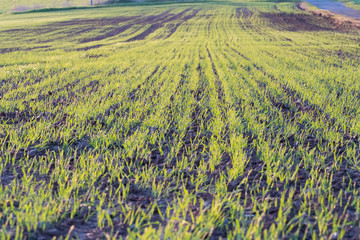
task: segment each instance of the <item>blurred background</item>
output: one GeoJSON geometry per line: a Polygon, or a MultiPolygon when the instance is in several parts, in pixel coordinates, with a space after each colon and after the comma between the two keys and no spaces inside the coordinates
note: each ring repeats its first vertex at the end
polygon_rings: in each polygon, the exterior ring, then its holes
{"type": "Polygon", "coordinates": [[[108,0],[0,0],[0,11],[3,12],[10,12],[25,11],[37,9],[48,8],[74,7],[85,6],[90,6],[92,1],[93,6],[94,5],[105,4],[108,0]]]}
{"type": "MultiPolygon", "coordinates": [[[[53,8],[76,7],[81,7],[93,5],[114,4],[118,3],[135,2],[154,2],[175,1],[179,2],[184,1],[189,1],[187,0],[0,0],[0,13],[13,12],[17,12],[33,10],[47,8],[53,8]]],[[[344,3],[348,6],[356,9],[360,9],[360,0],[336,0],[344,3]]],[[[302,0],[276,0],[279,2],[296,2],[302,0]]],[[[243,0],[246,2],[250,1],[259,2],[265,2],[271,0],[243,0]]],[[[198,0],[201,1],[205,0],[198,0]]],[[[221,0],[219,1],[225,1],[221,0]]]]}

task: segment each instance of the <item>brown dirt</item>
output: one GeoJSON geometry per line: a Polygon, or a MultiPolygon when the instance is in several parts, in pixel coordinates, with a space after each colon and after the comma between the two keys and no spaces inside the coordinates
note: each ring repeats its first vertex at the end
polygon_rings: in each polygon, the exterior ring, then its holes
{"type": "Polygon", "coordinates": [[[68,26],[77,26],[81,25],[88,26],[92,26],[97,27],[102,26],[117,25],[121,23],[133,20],[139,17],[137,16],[133,16],[129,17],[123,17],[105,18],[85,19],[76,19],[69,21],[62,21],[53,23],[46,25],[45,26],[45,27],[52,28],[62,28],[68,26]]]}
{"type": "Polygon", "coordinates": [[[251,18],[254,14],[255,13],[247,8],[237,8],[236,11],[236,17],[246,19],[251,18]]]}
{"type": "Polygon", "coordinates": [[[22,111],[14,110],[16,111],[6,112],[0,112],[0,123],[5,124],[17,124],[17,123],[30,121],[34,116],[29,110],[22,111]]]}
{"type": "Polygon", "coordinates": [[[87,51],[91,49],[94,49],[99,48],[105,45],[101,44],[98,44],[96,45],[91,46],[80,48],[75,49],[78,51],[87,51]]]}
{"type": "Polygon", "coordinates": [[[52,47],[50,46],[36,46],[38,47],[26,48],[21,48],[17,47],[11,48],[1,48],[0,50],[0,54],[8,53],[12,52],[21,51],[29,51],[37,49],[42,49],[52,47]]]}
{"type": "MultiPolygon", "coordinates": [[[[190,153],[188,153],[187,149],[190,149],[190,146],[196,147],[198,152],[202,152],[204,148],[204,145],[199,143],[200,139],[204,139],[204,142],[208,142],[211,136],[211,133],[203,136],[197,136],[200,129],[201,124],[203,123],[206,125],[203,127],[207,128],[207,124],[212,118],[212,114],[210,109],[208,108],[202,110],[199,103],[207,100],[203,98],[208,98],[208,95],[206,93],[209,83],[205,76],[205,74],[200,62],[196,70],[197,70],[199,76],[199,80],[196,91],[191,91],[191,94],[194,99],[196,103],[191,106],[193,109],[190,115],[191,119],[191,123],[187,130],[185,135],[183,139],[183,144],[180,149],[178,156],[181,159],[183,155],[186,156],[190,156],[190,153]]],[[[200,159],[194,159],[194,164],[197,168],[200,163],[200,159]]],[[[201,156],[205,159],[208,160],[208,156],[201,156]]]]}
{"type": "Polygon", "coordinates": [[[213,58],[208,48],[206,46],[206,50],[208,54],[208,56],[210,60],[213,72],[213,73],[215,76],[215,83],[217,87],[218,98],[222,104],[225,104],[224,95],[225,95],[224,92],[222,84],[219,77],[218,72],[215,65],[213,58]]]}
{"type": "Polygon", "coordinates": [[[165,37],[167,38],[171,37],[182,24],[187,21],[196,16],[199,11],[200,10],[193,10],[192,14],[187,15],[184,17],[183,17],[182,21],[174,25],[169,25],[170,31],[169,35],[165,37]]]}
{"type": "MultiPolygon", "coordinates": [[[[97,220],[95,215],[84,221],[88,214],[96,210],[85,207],[79,210],[76,216],[72,219],[68,216],[58,223],[43,231],[39,229],[36,233],[26,233],[26,238],[47,239],[57,236],[65,236],[71,227],[76,227],[70,237],[84,239],[103,238],[102,233],[111,231],[113,229],[104,229],[100,230],[97,226],[97,220]]],[[[242,192],[242,197],[252,193],[252,187],[257,185],[260,189],[267,186],[265,170],[267,165],[258,158],[256,150],[251,145],[258,138],[248,131],[244,135],[248,139],[249,147],[245,150],[249,160],[243,175],[229,183],[227,191],[231,192],[236,190],[242,192]],[[249,185],[241,183],[246,178],[249,185]]],[[[268,97],[275,108],[279,108],[291,120],[299,112],[309,112],[317,118],[322,112],[318,107],[300,98],[297,92],[285,85],[280,85],[291,101],[290,103],[284,102],[268,93],[268,97]]],[[[300,198],[304,186],[310,175],[301,163],[294,161],[294,167],[300,165],[301,167],[297,174],[297,182],[285,183],[277,180],[266,196],[275,199],[279,199],[281,193],[290,186],[296,189],[294,204],[289,220],[293,218],[299,212],[303,199],[300,198]]],[[[211,110],[201,104],[194,103],[190,118],[192,122],[185,134],[182,147],[179,156],[188,154],[186,149],[190,146],[199,143],[198,133],[200,128],[200,124],[211,122],[212,117],[211,110]]],[[[150,190],[138,187],[128,179],[123,180],[130,188],[127,202],[136,208],[144,208],[154,200],[150,190]]],[[[332,186],[332,190],[335,194],[344,189],[340,179],[344,179],[345,183],[354,182],[360,185],[360,174],[356,171],[348,170],[344,162],[339,171],[334,171],[332,186]]],[[[79,80],[53,91],[52,94],[65,90],[69,93],[51,100],[48,93],[41,94],[33,101],[51,101],[54,106],[71,103],[76,96],[73,89],[77,84],[79,80]]],[[[196,90],[191,92],[194,102],[207,102],[209,84],[200,62],[196,70],[200,79],[196,90]]],[[[5,113],[0,113],[0,120],[15,123],[31,120],[35,115],[29,110],[22,112],[16,111],[5,113]]],[[[308,27],[308,23],[306,18],[295,16],[286,16],[278,15],[273,18],[289,27],[300,25],[305,29],[311,29],[316,32],[316,27],[308,27]]],[[[145,90],[146,84],[150,84],[154,77],[162,69],[158,65],[145,80],[145,82],[135,88],[128,94],[128,98],[133,101],[138,101],[145,90]]],[[[214,183],[216,178],[222,173],[226,174],[227,168],[231,163],[229,154],[225,153],[221,162],[213,173],[208,173],[210,184],[214,183]]],[[[216,79],[218,97],[221,103],[225,104],[224,91],[210,50],[206,47],[207,56],[210,60],[213,73],[216,79]]],[[[151,153],[150,161],[143,159],[131,159],[138,162],[142,166],[150,164],[158,165],[160,169],[165,157],[155,148],[151,153]]],[[[263,221],[265,228],[270,228],[271,224],[275,223],[280,208],[274,205],[265,212],[263,221]]],[[[176,15],[172,16],[169,14],[157,23],[153,23],[152,28],[134,40],[140,40],[145,38],[159,27],[163,27],[165,22],[176,19],[176,15]]],[[[105,113],[92,120],[96,123],[107,125],[103,118],[115,112],[120,108],[120,104],[116,103],[105,110],[105,113]]],[[[129,226],[114,218],[114,232],[118,232],[118,236],[126,236],[129,226]]],[[[307,135],[303,144],[311,149],[316,147],[319,143],[319,139],[313,135],[307,135]]],[[[98,91],[100,86],[98,81],[91,81],[79,90],[83,92],[89,92],[98,91]]],[[[293,150],[297,148],[294,135],[284,136],[281,143],[293,150]]],[[[14,178],[13,169],[5,169],[1,179],[1,184],[9,184],[14,178]]],[[[28,154],[32,159],[43,155],[44,151],[38,151],[33,147],[20,151],[22,155],[28,154]]],[[[78,151],[84,151],[92,147],[87,140],[79,140],[71,147],[77,147],[78,151]]],[[[187,178],[197,172],[184,170],[178,174],[185,177],[186,186],[188,190],[194,190],[187,178]]],[[[222,229],[215,229],[208,238],[213,239],[226,236],[227,228],[222,229]]],[[[175,199],[177,190],[175,189],[168,198],[159,200],[160,210],[164,212],[165,201],[171,202],[175,199]]],[[[346,226],[347,230],[345,238],[350,238],[359,234],[359,227],[346,226]]],[[[359,138],[343,134],[344,144],[359,144],[359,138]]],[[[273,81],[279,81],[254,63],[253,69],[260,72],[273,81]]],[[[106,171],[96,184],[104,188],[108,187],[106,171]]],[[[201,193],[196,196],[207,202],[211,202],[213,196],[209,193],[201,193]]],[[[306,223],[316,225],[314,209],[306,218],[306,223]]],[[[49,143],[48,148],[55,153],[61,146],[61,142],[49,143]]],[[[355,210],[348,213],[348,221],[358,222],[355,210]]],[[[191,14],[178,16],[184,22],[198,13],[194,10],[191,14]]],[[[186,76],[181,76],[181,80],[176,90],[179,91],[186,82],[186,76]]],[[[57,127],[65,123],[68,116],[64,115],[54,126],[57,127]]],[[[204,133],[201,137],[205,143],[209,141],[212,133],[204,133]]],[[[192,213],[196,216],[199,212],[199,205],[191,206],[192,213]]],[[[300,235],[310,239],[311,235],[307,236],[305,232],[306,226],[301,226],[300,235]]],[[[246,60],[251,61],[240,52],[226,44],[231,49],[237,54],[246,60]]],[[[161,224],[167,223],[157,219],[160,217],[155,213],[152,218],[152,222],[157,221],[161,224]]],[[[341,215],[344,207],[338,205],[333,210],[341,215]]],[[[266,90],[267,86],[265,82],[257,82],[261,89],[266,90]]],[[[342,200],[345,206],[350,196],[345,194],[342,200]]],[[[200,143],[197,150],[201,153],[206,146],[200,143]]],[[[252,16],[241,9],[240,14],[249,18],[252,16]]],[[[242,102],[240,98],[239,103],[238,114],[241,115],[242,102]]],[[[45,113],[41,113],[40,118],[50,117],[45,113]]],[[[171,25],[175,32],[180,25],[171,25]]],[[[347,145],[343,145],[338,151],[343,151],[347,145]]],[[[195,165],[199,166],[199,160],[195,159],[195,165]]],[[[158,131],[154,127],[148,131],[158,131]]],[[[206,161],[208,156],[200,156],[206,161]]],[[[232,225],[227,225],[228,229],[232,229],[232,225]]],[[[82,50],[85,51],[93,47],[89,47],[82,50]]],[[[99,37],[111,36],[106,34],[99,37]]],[[[54,186],[54,193],[58,188],[54,186]]],[[[201,55],[199,59],[205,59],[201,55]]],[[[185,219],[190,222],[191,218],[185,219]]],[[[251,214],[251,210],[247,213],[251,214]]]]}
{"type": "Polygon", "coordinates": [[[146,85],[147,82],[159,71],[160,67],[159,65],[155,67],[155,68],[147,78],[146,76],[146,79],[144,83],[139,85],[128,94],[128,99],[129,97],[132,101],[136,101],[140,99],[141,95],[141,87],[145,85],[146,85]]]}
{"type": "Polygon", "coordinates": [[[271,24],[271,26],[277,29],[287,31],[332,31],[337,29],[337,26],[332,24],[331,22],[324,19],[320,17],[307,14],[299,14],[277,13],[266,13],[264,12],[259,15],[268,20],[271,24]]]}
{"type": "Polygon", "coordinates": [[[228,43],[226,43],[227,48],[228,47],[237,54],[241,57],[249,61],[250,61],[250,59],[235,49],[231,47],[230,47],[228,43]]]}
{"type": "MultiPolygon", "coordinates": [[[[243,175],[229,183],[228,187],[228,191],[241,190],[244,194],[242,195],[250,194],[251,190],[247,188],[246,184],[240,184],[245,179],[254,186],[263,187],[269,187],[266,181],[266,167],[265,163],[258,159],[257,155],[255,150],[250,147],[246,150],[249,160],[248,164],[243,175]]],[[[290,216],[294,217],[300,209],[302,201],[300,197],[304,188],[306,181],[310,176],[301,162],[295,162],[292,167],[301,166],[297,174],[297,178],[296,182],[292,182],[286,183],[278,181],[270,189],[266,196],[276,199],[280,197],[279,193],[285,190],[288,185],[295,188],[294,206],[291,211],[290,216]]],[[[333,173],[332,190],[337,195],[343,188],[343,184],[339,179],[344,180],[345,184],[348,182],[356,182],[356,185],[360,184],[360,178],[357,171],[353,170],[347,170],[346,161],[339,166],[340,170],[336,170],[332,173],[328,173],[329,177],[333,173]]],[[[263,221],[267,230],[274,223],[279,211],[279,207],[273,205],[265,214],[263,221]]],[[[309,149],[317,148],[317,144],[328,144],[313,134],[305,136],[305,140],[302,144],[309,149]]],[[[293,134],[283,138],[280,143],[292,151],[298,149],[298,144],[295,139],[295,135],[293,134]]],[[[360,138],[343,134],[344,144],[339,149],[338,154],[352,144],[358,144],[360,138]]],[[[295,101],[296,109],[294,113],[304,111],[314,111],[316,107],[304,101],[304,103],[295,101]]],[[[286,113],[291,111],[290,106],[276,99],[272,96],[269,96],[275,107],[280,107],[286,113]]],[[[360,228],[350,226],[348,229],[349,233],[346,234],[345,238],[353,238],[350,236],[359,236],[360,228]]],[[[298,97],[296,92],[290,89],[286,86],[282,85],[283,90],[295,99],[298,97]]],[[[357,221],[357,216],[354,209],[348,212],[348,220],[352,220],[357,221]]],[[[312,223],[315,223],[315,212],[312,210],[306,218],[312,223]]],[[[256,141],[257,137],[247,133],[249,146],[252,142],[256,141]]],[[[305,234],[306,225],[299,226],[301,236],[312,237],[305,234]]],[[[337,204],[335,211],[340,213],[344,208],[341,204],[337,204]]],[[[259,87],[265,91],[267,87],[265,82],[259,82],[259,87]]],[[[352,196],[346,195],[341,200],[347,202],[352,196]]],[[[330,156],[327,163],[331,164],[333,160],[330,156]]],[[[315,227],[314,231],[319,231],[315,227]]],[[[300,132],[304,130],[303,127],[300,132]]]]}
{"type": "Polygon", "coordinates": [[[16,110],[5,112],[0,112],[0,123],[3,124],[10,124],[17,125],[29,122],[36,124],[39,121],[43,120],[47,121],[51,119],[55,120],[53,126],[57,126],[58,127],[65,124],[67,120],[68,116],[68,115],[64,113],[61,117],[57,117],[56,114],[51,113],[42,111],[38,111],[30,108],[26,108],[24,111],[16,110]]]}
{"type": "Polygon", "coordinates": [[[81,40],[80,39],[80,43],[85,43],[90,42],[97,41],[109,38],[120,34],[131,28],[134,25],[130,24],[121,27],[112,29],[104,34],[103,35],[99,35],[91,38],[85,38],[81,40]]]}
{"type": "Polygon", "coordinates": [[[86,38],[80,40],[80,43],[85,43],[90,42],[97,41],[109,38],[120,34],[131,28],[134,24],[138,24],[144,21],[146,22],[149,21],[153,21],[158,18],[161,19],[164,17],[168,16],[170,14],[167,12],[165,12],[158,15],[153,15],[143,18],[140,17],[142,16],[137,16],[126,18],[111,18],[101,19],[97,21],[91,20],[82,20],[79,24],[84,24],[88,26],[93,26],[92,30],[94,30],[102,26],[117,26],[118,24],[131,21],[131,23],[125,25],[120,27],[113,27],[109,29],[106,30],[107,32],[103,34],[95,36],[96,37],[86,38]]]}
{"type": "MultiPolygon", "coordinates": [[[[299,113],[308,113],[312,116],[314,120],[321,118],[327,124],[329,128],[333,128],[336,124],[337,120],[336,118],[331,118],[330,115],[318,106],[309,102],[308,100],[303,99],[299,93],[293,89],[282,83],[281,84],[279,80],[267,73],[260,67],[254,64],[254,68],[263,73],[267,77],[273,81],[279,83],[279,86],[289,98],[291,102],[284,102],[280,99],[272,95],[267,89],[267,83],[258,81],[258,85],[261,89],[265,90],[267,97],[273,105],[275,107],[279,109],[283,112],[286,119],[291,122],[297,121],[296,118],[299,113]]],[[[354,143],[358,143],[360,136],[358,135],[352,136],[348,130],[346,130],[339,126],[337,126],[337,130],[344,140],[341,144],[339,142],[337,153],[341,154],[350,146],[354,143]]],[[[304,145],[310,149],[317,148],[319,143],[325,144],[327,142],[325,140],[314,135],[310,135],[305,136],[304,145]]],[[[290,147],[297,149],[297,146],[292,139],[290,142],[288,138],[285,142],[288,142],[290,147]]],[[[305,125],[298,123],[297,124],[302,132],[306,127],[305,125]]]]}
{"type": "Polygon", "coordinates": [[[96,30],[95,29],[100,27],[101,26],[110,26],[108,25],[116,26],[121,23],[127,22],[128,24],[125,25],[120,27],[114,27],[105,29],[106,33],[92,37],[88,38],[81,39],[79,43],[84,43],[102,40],[105,39],[116,36],[128,30],[134,25],[144,25],[158,21],[162,21],[162,20],[167,18],[172,15],[167,11],[157,15],[152,15],[144,17],[139,16],[135,16],[130,18],[123,19],[119,19],[115,18],[115,20],[108,18],[103,24],[102,20],[98,25],[94,25],[92,30],[96,30]]]}
{"type": "MultiPolygon", "coordinates": [[[[134,36],[128,39],[127,42],[142,40],[160,28],[166,28],[168,33],[164,34],[161,38],[170,38],[182,24],[187,21],[196,16],[199,10],[193,10],[189,8],[179,13],[175,14],[168,11],[163,12],[157,15],[122,17],[107,18],[87,19],[76,19],[69,21],[64,21],[48,24],[37,28],[29,29],[15,29],[3,31],[6,35],[12,34],[17,35],[21,34],[30,37],[37,37],[32,41],[36,41],[39,43],[52,42],[70,38],[80,37],[79,42],[82,43],[86,43],[98,41],[117,36],[126,32],[134,26],[144,26],[151,25],[147,28],[138,28],[141,30],[136,30],[138,33],[134,36]],[[81,38],[82,35],[94,33],[89,36],[81,38]],[[47,34],[46,39],[41,39],[41,36],[47,34]]],[[[13,48],[6,48],[0,49],[0,54],[8,52],[21,51],[27,51],[39,48],[47,48],[50,46],[40,46],[31,49],[13,48]]],[[[101,47],[103,45],[98,44],[96,45],[74,49],[78,51],[86,51],[95,48],[101,47]]]]}
{"type": "Polygon", "coordinates": [[[127,40],[129,42],[133,41],[142,40],[146,38],[147,36],[156,31],[156,30],[165,26],[165,24],[170,23],[174,21],[181,20],[180,22],[175,25],[170,25],[171,29],[170,30],[170,34],[165,37],[166,38],[170,37],[178,28],[180,25],[194,17],[195,17],[198,12],[198,10],[193,10],[192,14],[188,15],[185,14],[190,11],[191,11],[191,9],[187,9],[177,14],[170,14],[159,21],[154,23],[154,21],[146,21],[142,22],[143,25],[152,24],[151,26],[141,33],[127,40]]]}

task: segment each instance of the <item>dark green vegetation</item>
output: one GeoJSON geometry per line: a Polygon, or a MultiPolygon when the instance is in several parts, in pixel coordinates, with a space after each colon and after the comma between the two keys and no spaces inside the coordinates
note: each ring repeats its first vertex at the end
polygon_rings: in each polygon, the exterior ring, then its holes
{"type": "Polygon", "coordinates": [[[246,239],[313,238],[334,239],[360,237],[359,163],[360,105],[359,30],[337,25],[333,21],[302,12],[291,3],[212,2],[129,7],[72,10],[67,12],[47,12],[0,16],[0,176],[0,211],[1,238],[31,239],[72,238],[162,238],[166,239],[235,238],[246,239]]]}

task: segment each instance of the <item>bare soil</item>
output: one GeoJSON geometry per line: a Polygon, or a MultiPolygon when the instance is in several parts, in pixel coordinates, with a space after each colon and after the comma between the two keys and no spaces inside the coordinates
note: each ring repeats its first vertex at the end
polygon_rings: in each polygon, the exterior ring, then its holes
{"type": "MultiPolygon", "coordinates": [[[[123,34],[122,36],[126,37],[125,32],[129,32],[135,26],[140,26],[130,34],[136,34],[125,41],[129,42],[143,40],[160,28],[167,28],[161,38],[170,38],[182,24],[196,16],[199,10],[189,8],[177,14],[166,11],[157,15],[121,17],[89,19],[76,19],[69,21],[62,21],[49,24],[39,27],[31,29],[22,29],[22,28],[3,31],[6,35],[12,35],[16,36],[21,35],[33,37],[35,42],[42,43],[47,43],[67,39],[73,39],[79,37],[78,43],[87,43],[99,41],[123,34]],[[92,33],[92,36],[80,37],[85,34],[88,35],[92,33]],[[146,26],[150,24],[150,28],[146,26]],[[46,38],[42,39],[46,34],[46,38]]],[[[6,48],[0,49],[0,54],[8,52],[21,51],[28,51],[39,48],[46,48],[50,46],[40,46],[29,49],[13,48],[6,48]]],[[[101,44],[97,44],[97,45],[74,49],[78,51],[85,51],[102,46],[101,44]]]]}
{"type": "Polygon", "coordinates": [[[328,19],[324,18],[320,16],[316,16],[307,14],[271,13],[266,13],[262,12],[260,16],[266,19],[271,23],[271,26],[279,30],[288,31],[326,31],[345,30],[341,28],[328,19]]]}
{"type": "Polygon", "coordinates": [[[254,13],[254,12],[247,8],[237,8],[236,11],[236,15],[238,18],[242,18],[247,19],[252,17],[254,13]]]}
{"type": "MultiPolygon", "coordinates": [[[[164,38],[170,37],[184,23],[197,15],[198,10],[187,9],[177,14],[173,14],[167,11],[158,15],[93,19],[85,19],[61,22],[50,24],[45,32],[51,31],[51,28],[58,30],[77,25],[86,31],[91,31],[104,27],[105,33],[89,38],[81,38],[80,43],[93,42],[116,36],[128,30],[134,25],[151,26],[127,41],[131,42],[145,39],[159,28],[165,27],[170,31],[164,38]]],[[[194,102],[190,116],[192,122],[186,131],[178,157],[186,156],[191,157],[187,151],[192,146],[198,146],[199,157],[194,160],[195,168],[199,166],[201,158],[207,161],[209,156],[200,154],[204,152],[204,144],[199,144],[199,139],[207,143],[211,140],[212,134],[202,131],[202,136],[197,137],[202,124],[207,129],[207,125],[213,118],[211,109],[200,103],[209,101],[209,81],[205,75],[202,63],[198,63],[196,70],[200,80],[195,90],[190,92],[194,102]]],[[[278,84],[288,98],[290,102],[283,101],[267,91],[268,85],[264,82],[258,81],[259,88],[265,92],[272,105],[272,109],[279,109],[284,115],[287,121],[295,122],[298,114],[309,113],[316,118],[324,118],[326,123],[331,127],[337,119],[326,118],[326,114],[320,107],[310,103],[304,99],[293,89],[283,83],[254,63],[248,71],[259,71],[266,77],[278,84]]],[[[85,221],[89,213],[95,210],[84,206],[74,218],[67,217],[61,222],[44,231],[40,230],[35,233],[27,233],[27,238],[47,239],[57,236],[65,236],[75,226],[71,236],[83,239],[89,238],[93,239],[103,237],[102,233],[111,229],[98,229],[96,216],[91,216],[85,221]]],[[[320,15],[276,13],[261,13],[262,17],[270,21],[275,28],[288,31],[342,31],[349,28],[338,25],[330,18],[320,15]]],[[[252,144],[257,141],[259,137],[247,131],[244,136],[248,139],[249,146],[246,150],[249,162],[243,175],[229,183],[227,187],[227,192],[241,191],[243,197],[252,193],[251,187],[257,185],[260,189],[268,186],[265,171],[267,167],[265,163],[259,159],[252,144]],[[245,177],[250,184],[243,184],[245,177]]],[[[48,101],[55,107],[61,105],[65,106],[71,104],[82,95],[90,94],[102,90],[99,81],[90,81],[81,88],[74,91],[79,79],[49,92],[43,93],[31,101],[48,101]],[[61,96],[56,95],[61,92],[61,96]]],[[[279,199],[281,195],[289,186],[295,188],[294,207],[289,216],[290,220],[300,212],[302,191],[310,174],[302,163],[294,162],[294,166],[301,165],[295,181],[287,183],[277,182],[266,195],[270,198],[279,199]]],[[[30,108],[23,111],[0,112],[0,123],[4,123],[17,125],[43,119],[53,119],[54,115],[43,112],[37,112],[30,108]]],[[[360,184],[360,172],[353,170],[348,170],[345,161],[333,174],[332,187],[331,191],[337,194],[344,189],[341,180],[345,179],[345,183],[360,184]]],[[[137,208],[146,208],[154,199],[150,191],[138,187],[128,179],[123,179],[124,183],[129,184],[129,196],[127,202],[137,208]]],[[[216,56],[212,54],[209,48],[205,46],[206,51],[205,56],[199,55],[199,59],[208,58],[215,78],[217,96],[221,106],[225,107],[225,101],[224,90],[216,66],[216,56]]],[[[163,72],[165,68],[157,65],[144,81],[127,94],[130,101],[139,101],[147,90],[146,86],[151,83],[154,76],[163,72]]],[[[28,155],[30,159],[44,156],[46,149],[57,154],[61,146],[59,141],[55,141],[48,144],[43,151],[30,146],[14,154],[18,158],[28,155]]],[[[222,160],[216,167],[214,172],[207,172],[209,185],[214,184],[221,175],[228,175],[227,170],[231,165],[231,159],[229,153],[224,152],[222,156],[222,160]]],[[[165,157],[154,147],[149,160],[145,159],[128,159],[138,162],[139,166],[156,165],[161,169],[167,167],[170,171],[172,166],[171,160],[164,166],[165,157]]],[[[88,125],[101,124],[104,128],[108,127],[105,118],[111,113],[119,111],[120,103],[116,103],[94,118],[89,120],[88,125]]],[[[351,136],[344,129],[339,129],[339,133],[344,141],[338,148],[339,153],[353,144],[359,145],[359,136],[351,136]]],[[[279,211],[279,206],[272,205],[264,214],[263,224],[267,230],[275,222],[279,211]]],[[[319,150],[316,146],[328,144],[314,133],[306,135],[303,144],[305,148],[319,150]]],[[[289,151],[296,151],[299,147],[294,135],[282,136],[281,144],[289,148],[289,151]]],[[[74,149],[80,153],[92,149],[87,138],[73,143],[70,147],[74,149]]],[[[1,177],[1,182],[4,186],[16,178],[21,178],[21,172],[15,177],[13,169],[9,167],[1,177]]],[[[118,219],[114,219],[114,231],[118,232],[118,236],[126,236],[129,226],[125,225],[118,219]]],[[[246,8],[237,8],[236,14],[238,18],[250,19],[255,13],[246,8]]],[[[182,190],[176,189],[167,198],[159,200],[160,209],[163,213],[167,203],[173,201],[176,197],[176,192],[182,190]]],[[[197,172],[184,170],[184,182],[188,190],[194,189],[190,181],[190,176],[196,176],[197,172]]],[[[344,226],[347,230],[345,238],[351,238],[360,234],[360,227],[344,226]]],[[[341,216],[346,204],[352,196],[343,194],[343,205],[338,204],[334,210],[341,216]]],[[[213,239],[227,236],[226,229],[215,229],[208,238],[213,239]]],[[[106,173],[96,183],[101,190],[108,187],[108,177],[106,173]]],[[[64,115],[56,120],[53,127],[58,127],[67,123],[71,116],[64,115]]],[[[347,220],[357,222],[359,218],[351,205],[347,210],[354,210],[347,213],[347,220]]],[[[198,193],[197,197],[209,202],[214,198],[210,192],[198,193]]],[[[241,109],[245,107],[253,108],[253,104],[245,104],[239,99],[237,111],[240,116],[244,114],[241,109]]],[[[187,76],[183,75],[175,91],[180,91],[186,83],[187,76]]],[[[226,44],[226,46],[246,61],[252,61],[242,53],[226,44]]],[[[155,211],[150,221],[166,224],[155,211]]],[[[316,223],[314,208],[309,214],[309,224],[316,223]]],[[[306,235],[306,224],[300,228],[300,235],[310,239],[312,235],[306,235]]],[[[98,44],[93,46],[78,48],[77,51],[85,51],[103,46],[98,44]]],[[[200,210],[199,205],[195,205],[191,207],[192,215],[197,216],[200,210]]],[[[0,50],[0,51],[0,53],[22,50],[19,48],[0,50]]],[[[301,131],[305,132],[306,125],[298,123],[301,131]]],[[[349,57],[345,53],[337,52],[339,57],[349,57]]],[[[225,129],[224,141],[230,141],[225,129]]],[[[150,97],[155,97],[158,93],[154,91],[150,97]]],[[[3,138],[7,135],[0,132],[0,137],[3,138]]],[[[231,230],[234,226],[228,225],[227,230],[231,230]]],[[[59,191],[55,184],[53,192],[59,191]]],[[[122,145],[114,146],[114,148],[122,148],[122,145]]],[[[173,134],[169,129],[168,136],[173,134]]],[[[158,131],[154,127],[150,131],[158,131]]],[[[66,32],[72,36],[73,32],[66,32]]],[[[128,173],[134,169],[127,169],[128,173]]],[[[254,119],[260,123],[262,120],[254,119]]],[[[78,159],[74,158],[72,164],[78,159]]],[[[112,98],[109,94],[106,98],[112,98]]],[[[123,74],[128,70],[124,69],[123,74]]],[[[329,158],[329,162],[334,160],[329,158]]]]}

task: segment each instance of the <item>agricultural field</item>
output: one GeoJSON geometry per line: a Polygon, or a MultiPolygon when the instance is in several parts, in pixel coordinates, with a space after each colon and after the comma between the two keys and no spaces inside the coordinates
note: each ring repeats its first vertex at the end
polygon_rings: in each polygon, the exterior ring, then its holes
{"type": "Polygon", "coordinates": [[[359,29],[302,11],[292,2],[213,1],[108,7],[0,15],[0,239],[225,239],[356,239],[360,237],[360,161],[359,157],[360,113],[360,60],[359,29]]]}

